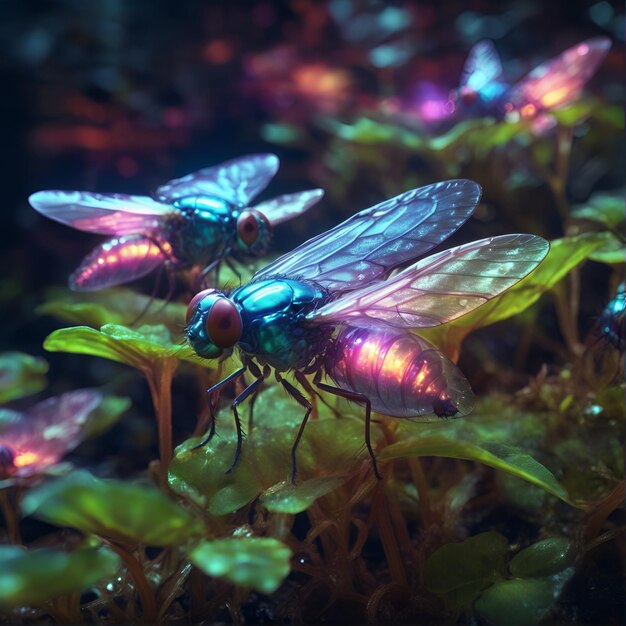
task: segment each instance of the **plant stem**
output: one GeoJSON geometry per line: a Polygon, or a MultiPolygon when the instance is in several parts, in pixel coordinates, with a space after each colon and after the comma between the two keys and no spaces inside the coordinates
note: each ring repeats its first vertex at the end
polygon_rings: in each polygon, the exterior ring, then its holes
{"type": "Polygon", "coordinates": [[[167,359],[156,363],[154,367],[144,372],[150,388],[158,429],[161,483],[162,487],[166,488],[168,484],[168,468],[172,458],[173,449],[172,430],[172,417],[171,386],[173,375],[179,363],[174,359],[167,359]]]}
{"type": "MultiPolygon", "coordinates": [[[[18,506],[16,503],[12,503],[10,498],[9,489],[0,489],[0,508],[4,517],[7,528],[7,532],[10,539],[14,544],[22,544],[17,511],[18,506]]],[[[17,495],[15,499],[17,502],[17,495]]]]}
{"type": "Polygon", "coordinates": [[[565,285],[561,283],[555,286],[552,293],[556,309],[558,322],[570,355],[575,356],[579,354],[580,350],[580,343],[578,333],[577,321],[572,315],[571,302],[565,290],[565,285]]]}
{"type": "Polygon", "coordinates": [[[377,486],[374,497],[372,502],[373,510],[378,528],[379,534],[392,578],[394,583],[403,586],[407,586],[407,579],[399,548],[390,517],[385,490],[385,480],[384,480],[377,486]]]}
{"type": "Polygon", "coordinates": [[[420,513],[424,527],[427,528],[431,525],[433,517],[427,483],[421,462],[419,458],[409,458],[408,461],[411,476],[417,490],[419,498],[419,507],[420,513]]]}
{"type": "Polygon", "coordinates": [[[624,502],[626,495],[626,480],[621,480],[610,493],[600,500],[589,506],[584,533],[584,538],[586,542],[591,542],[597,536],[609,515],[624,502]]]}
{"type": "Polygon", "coordinates": [[[156,599],[153,591],[145,575],[144,569],[132,553],[114,542],[107,541],[106,543],[123,559],[134,581],[141,600],[143,611],[143,618],[146,623],[152,624],[157,622],[158,614],[156,599]]]}
{"type": "Polygon", "coordinates": [[[190,562],[184,562],[171,577],[164,597],[160,604],[159,615],[159,619],[162,620],[165,614],[180,591],[191,571],[192,567],[190,562]]]}

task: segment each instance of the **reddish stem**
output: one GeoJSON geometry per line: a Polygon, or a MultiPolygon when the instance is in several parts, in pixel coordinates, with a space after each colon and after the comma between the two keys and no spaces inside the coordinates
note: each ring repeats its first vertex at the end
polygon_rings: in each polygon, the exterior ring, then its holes
{"type": "Polygon", "coordinates": [[[389,511],[385,490],[385,486],[386,478],[377,486],[372,503],[380,538],[392,578],[394,583],[406,587],[407,583],[406,573],[404,567],[400,551],[394,531],[389,511]]]}
{"type": "Polygon", "coordinates": [[[151,393],[158,429],[161,482],[162,487],[166,489],[168,482],[168,468],[172,458],[173,451],[171,386],[173,375],[179,363],[174,358],[158,362],[153,368],[144,371],[151,393]]]}
{"type": "Polygon", "coordinates": [[[127,567],[130,574],[134,581],[141,600],[144,621],[149,624],[157,623],[158,613],[156,599],[153,591],[145,575],[144,569],[132,553],[115,543],[107,541],[106,543],[122,558],[127,567]]]}
{"type": "MultiPolygon", "coordinates": [[[[17,511],[18,505],[11,502],[9,491],[8,489],[0,489],[0,508],[3,514],[7,528],[7,532],[9,537],[14,544],[22,544],[17,511]]],[[[16,496],[15,500],[19,499],[16,496]]]]}

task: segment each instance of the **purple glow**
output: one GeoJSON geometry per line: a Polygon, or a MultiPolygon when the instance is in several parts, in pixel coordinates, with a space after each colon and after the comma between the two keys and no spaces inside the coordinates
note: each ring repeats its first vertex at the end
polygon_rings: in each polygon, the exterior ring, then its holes
{"type": "Polygon", "coordinates": [[[433,83],[424,81],[416,84],[412,92],[410,99],[411,107],[423,121],[431,123],[440,121],[448,118],[455,112],[455,106],[449,95],[449,93],[433,83]]]}

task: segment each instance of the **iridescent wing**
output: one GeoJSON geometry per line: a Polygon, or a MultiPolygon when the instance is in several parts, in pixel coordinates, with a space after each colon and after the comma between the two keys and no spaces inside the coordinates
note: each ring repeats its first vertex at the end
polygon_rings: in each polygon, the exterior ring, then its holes
{"type": "Polygon", "coordinates": [[[205,168],[177,179],[172,180],[158,188],[156,194],[160,199],[169,202],[188,196],[204,195],[220,197],[235,205],[245,206],[266,187],[277,171],[279,166],[279,158],[272,154],[257,154],[237,158],[209,168],[205,168]]]}
{"type": "Polygon", "coordinates": [[[266,216],[272,226],[294,218],[302,214],[323,197],[324,193],[323,189],[314,189],[295,193],[282,195],[252,207],[266,216]]]}
{"type": "Polygon", "coordinates": [[[90,414],[98,407],[102,400],[101,394],[94,390],[84,389],[66,393],[60,396],[51,398],[37,404],[24,413],[16,413],[10,424],[0,432],[0,446],[7,446],[14,456],[15,475],[30,475],[58,462],[66,454],[78,445],[83,438],[84,425],[90,414]]]}
{"type": "Polygon", "coordinates": [[[167,259],[165,245],[159,246],[151,239],[137,235],[131,235],[110,240],[96,247],[83,261],[79,267],[69,278],[69,285],[71,289],[78,291],[88,291],[97,290],[107,287],[126,283],[144,276],[164,263],[167,259]]]}
{"type": "Polygon", "coordinates": [[[611,47],[611,41],[603,36],[584,41],[568,49],[558,56],[540,65],[534,69],[523,79],[512,88],[510,94],[510,102],[518,109],[528,104],[544,109],[552,109],[568,103],[578,98],[586,82],[591,78],[611,47]]]}
{"type": "Polygon", "coordinates": [[[384,277],[393,268],[424,254],[456,231],[469,217],[480,199],[481,189],[477,183],[467,180],[450,180],[415,189],[360,212],[334,228],[308,241],[264,268],[255,275],[256,279],[278,275],[311,280],[332,291],[352,290],[384,277]]]}
{"type": "Polygon", "coordinates": [[[119,235],[143,233],[147,230],[157,228],[164,217],[173,212],[172,207],[145,196],[136,196],[121,194],[101,194],[79,191],[68,191],[47,190],[34,193],[29,198],[29,202],[33,208],[44,216],[82,231],[110,235],[119,235]]]}
{"type": "Polygon", "coordinates": [[[502,67],[499,55],[495,47],[491,41],[487,40],[483,40],[475,44],[471,49],[463,68],[460,84],[461,87],[468,87],[473,91],[478,92],[488,84],[495,81],[501,81],[502,77],[502,67]]]}
{"type": "Polygon", "coordinates": [[[549,243],[541,237],[525,234],[511,234],[481,240],[446,250],[415,263],[387,281],[357,290],[329,303],[310,314],[307,319],[315,323],[341,323],[364,327],[385,325],[400,328],[416,328],[433,327],[466,314],[512,286],[533,270],[543,260],[549,249],[549,243]]]}

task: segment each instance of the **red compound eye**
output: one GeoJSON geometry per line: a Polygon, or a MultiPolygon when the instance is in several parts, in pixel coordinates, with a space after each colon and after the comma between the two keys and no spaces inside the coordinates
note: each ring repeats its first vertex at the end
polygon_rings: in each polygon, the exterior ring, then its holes
{"type": "Polygon", "coordinates": [[[206,296],[212,293],[216,293],[216,289],[205,289],[196,294],[189,303],[187,310],[186,319],[187,323],[189,323],[199,304],[206,296]]]}
{"type": "Polygon", "coordinates": [[[244,211],[239,217],[237,221],[237,232],[240,239],[250,248],[257,240],[259,232],[259,228],[256,215],[249,211],[244,211]]]}
{"type": "Polygon", "coordinates": [[[213,304],[207,316],[205,328],[208,335],[213,344],[220,348],[228,348],[234,346],[240,338],[242,331],[242,321],[239,312],[234,303],[226,298],[219,298],[213,304]]]}
{"type": "Polygon", "coordinates": [[[476,91],[466,86],[463,86],[460,91],[460,97],[462,101],[465,105],[469,106],[475,103],[478,95],[476,91]]]}

